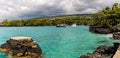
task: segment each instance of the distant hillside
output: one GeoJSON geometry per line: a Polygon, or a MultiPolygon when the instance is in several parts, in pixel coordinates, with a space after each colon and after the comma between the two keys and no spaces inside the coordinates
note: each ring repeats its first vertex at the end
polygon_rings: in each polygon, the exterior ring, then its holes
{"type": "Polygon", "coordinates": [[[41,17],[35,18],[30,18],[33,19],[38,19],[51,18],[57,18],[70,16],[87,16],[88,17],[92,15],[93,14],[71,14],[69,15],[64,15],[52,16],[41,17]]]}
{"type": "Polygon", "coordinates": [[[57,17],[68,16],[91,16],[93,14],[73,14],[69,15],[64,15],[54,16],[52,17],[57,17]]]}
{"type": "Polygon", "coordinates": [[[91,25],[92,22],[93,24],[93,19],[91,17],[92,14],[75,14],[73,15],[61,15],[59,16],[45,17],[36,18],[28,19],[23,20],[25,19],[21,20],[5,20],[1,23],[4,24],[6,26],[55,26],[59,24],[64,24],[71,25],[75,23],[75,24],[80,25],[91,25]]]}

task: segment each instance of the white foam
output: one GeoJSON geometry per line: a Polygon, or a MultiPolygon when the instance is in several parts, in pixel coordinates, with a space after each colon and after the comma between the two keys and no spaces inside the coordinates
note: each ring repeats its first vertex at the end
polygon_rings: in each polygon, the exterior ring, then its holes
{"type": "Polygon", "coordinates": [[[113,34],[107,34],[106,37],[109,38],[113,38],[113,34]]]}

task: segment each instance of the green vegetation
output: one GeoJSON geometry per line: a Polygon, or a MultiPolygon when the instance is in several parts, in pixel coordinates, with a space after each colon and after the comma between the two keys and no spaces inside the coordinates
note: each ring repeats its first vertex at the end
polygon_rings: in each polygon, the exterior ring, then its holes
{"type": "Polygon", "coordinates": [[[120,7],[118,3],[114,3],[114,6],[113,4],[112,8],[107,7],[99,11],[93,15],[93,17],[95,20],[94,21],[94,25],[105,27],[109,27],[116,26],[118,23],[120,26],[120,7]]]}
{"type": "Polygon", "coordinates": [[[58,24],[64,24],[71,25],[75,23],[78,25],[88,25],[92,23],[93,23],[93,21],[90,16],[61,16],[63,17],[59,17],[47,18],[40,18],[25,20],[12,20],[8,21],[7,19],[2,22],[2,24],[4,24],[6,26],[53,26],[54,24],[54,26],[58,24]]]}
{"type": "Polygon", "coordinates": [[[118,3],[114,3],[114,5],[110,8],[111,7],[107,7],[99,11],[91,16],[81,16],[77,15],[67,16],[63,16],[59,17],[61,16],[49,18],[37,18],[26,20],[12,20],[8,21],[7,19],[2,22],[2,24],[4,24],[6,26],[51,26],[59,24],[64,24],[71,25],[75,23],[78,25],[92,25],[106,27],[119,26],[120,28],[120,7],[118,3]]]}

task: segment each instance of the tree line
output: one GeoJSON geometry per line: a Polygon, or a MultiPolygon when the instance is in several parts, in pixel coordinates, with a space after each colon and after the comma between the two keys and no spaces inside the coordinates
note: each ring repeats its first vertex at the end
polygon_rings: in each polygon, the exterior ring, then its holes
{"type": "Polygon", "coordinates": [[[66,17],[62,16],[64,17],[60,17],[48,18],[44,18],[40,19],[40,18],[35,19],[23,20],[12,20],[8,21],[7,19],[2,22],[2,24],[4,24],[6,26],[56,26],[58,24],[64,24],[71,25],[75,23],[78,25],[88,25],[92,23],[93,22],[91,18],[87,16],[64,16],[66,17]]]}
{"type": "Polygon", "coordinates": [[[118,3],[114,3],[112,7],[110,8],[111,7],[107,7],[101,10],[94,14],[93,15],[94,21],[94,25],[105,27],[119,26],[120,26],[120,5],[118,3]]]}

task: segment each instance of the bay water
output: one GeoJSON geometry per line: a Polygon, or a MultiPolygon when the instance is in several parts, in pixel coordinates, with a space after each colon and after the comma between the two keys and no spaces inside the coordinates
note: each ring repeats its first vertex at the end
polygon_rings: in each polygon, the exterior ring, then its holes
{"type": "MultiPolygon", "coordinates": [[[[112,40],[105,36],[107,35],[103,34],[96,34],[89,32],[89,26],[86,26],[83,25],[75,27],[68,26],[64,28],[65,27],[61,28],[57,28],[56,26],[40,26],[32,27],[34,26],[24,27],[0,27],[0,44],[3,44],[4,43],[12,37],[21,36],[25,36],[32,37],[34,41],[35,40],[38,43],[42,50],[43,54],[45,58],[79,58],[80,56],[85,54],[89,52],[92,53],[97,47],[101,45],[112,46],[112,40]]],[[[7,55],[1,52],[0,53],[0,58],[10,58],[7,55]]]]}

